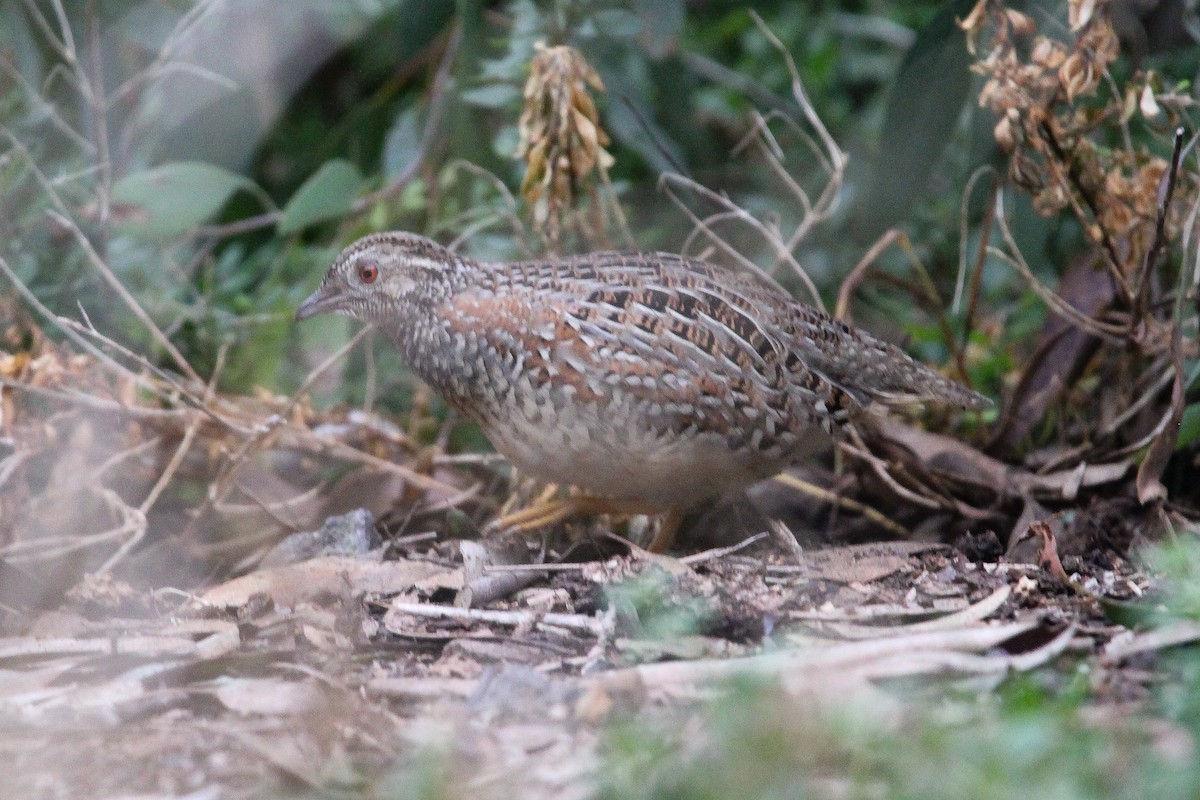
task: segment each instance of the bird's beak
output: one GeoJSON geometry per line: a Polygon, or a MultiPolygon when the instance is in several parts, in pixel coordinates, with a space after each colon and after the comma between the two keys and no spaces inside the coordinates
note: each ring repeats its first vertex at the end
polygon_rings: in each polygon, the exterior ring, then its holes
{"type": "Polygon", "coordinates": [[[297,322],[318,315],[335,311],[338,305],[339,298],[335,293],[328,291],[327,287],[323,286],[319,288],[302,303],[295,313],[294,318],[297,322]]]}

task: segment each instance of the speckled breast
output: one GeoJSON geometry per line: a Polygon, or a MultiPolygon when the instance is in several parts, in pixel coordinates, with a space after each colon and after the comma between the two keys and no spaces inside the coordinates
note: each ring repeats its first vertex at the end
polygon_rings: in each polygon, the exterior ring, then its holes
{"type": "Polygon", "coordinates": [[[513,389],[515,401],[481,423],[490,440],[520,471],[546,481],[571,485],[595,495],[638,500],[655,505],[688,507],[709,499],[739,491],[755,481],[778,472],[798,455],[799,443],[786,451],[776,447],[770,453],[750,448],[744,428],[733,434],[698,429],[693,425],[678,430],[666,425],[659,405],[615,390],[602,403],[579,401],[567,387],[529,387],[529,377],[519,379],[513,389]]]}

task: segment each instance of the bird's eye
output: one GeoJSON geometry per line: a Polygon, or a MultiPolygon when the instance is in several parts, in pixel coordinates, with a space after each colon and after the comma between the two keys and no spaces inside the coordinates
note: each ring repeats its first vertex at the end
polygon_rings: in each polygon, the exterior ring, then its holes
{"type": "Polygon", "coordinates": [[[378,267],[373,263],[364,263],[358,266],[358,277],[363,284],[370,284],[374,283],[378,276],[378,267]]]}

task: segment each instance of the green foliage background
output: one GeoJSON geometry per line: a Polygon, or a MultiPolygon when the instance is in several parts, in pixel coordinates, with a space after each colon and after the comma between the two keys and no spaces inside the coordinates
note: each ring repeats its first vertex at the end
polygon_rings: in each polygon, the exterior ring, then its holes
{"type": "MultiPolygon", "coordinates": [[[[469,229],[468,250],[485,257],[518,257],[522,245],[498,213],[521,180],[520,164],[513,159],[521,89],[535,41],[568,42],[584,51],[606,83],[601,105],[616,161],[612,174],[639,248],[679,249],[689,225],[656,187],[658,173],[673,169],[733,196],[748,209],[788,222],[798,211],[762,164],[732,153],[749,126],[751,109],[797,115],[785,66],[740,3],[514,1],[490,6],[446,0],[380,0],[351,3],[247,3],[78,2],[0,4],[0,153],[0,253],[51,309],[71,315],[80,303],[98,328],[144,353],[154,345],[112,295],[55,213],[76,223],[122,282],[205,375],[221,343],[232,345],[221,383],[227,391],[288,390],[298,383],[313,355],[347,336],[343,321],[323,321],[296,329],[289,313],[310,290],[338,247],[372,229],[405,228],[448,240],[469,229]],[[414,174],[402,191],[370,204],[362,200],[409,169],[414,174]],[[435,78],[454,29],[461,38],[443,81],[435,78]],[[495,183],[462,166],[468,162],[495,175],[495,183]]],[[[963,70],[928,71],[928,63],[967,62],[954,22],[964,4],[812,3],[756,3],[757,12],[793,53],[814,104],[852,161],[839,218],[805,243],[799,256],[826,290],[835,285],[880,231],[897,222],[919,227],[922,254],[942,278],[954,272],[958,182],[969,161],[970,132],[961,125],[968,78],[963,70]]],[[[782,155],[801,181],[816,170],[803,141],[781,141],[782,155]]],[[[360,395],[353,380],[342,384],[348,400],[360,395]]],[[[764,245],[741,240],[753,258],[764,245]]]]}
{"type": "MultiPolygon", "coordinates": [[[[0,255],[49,310],[87,319],[109,337],[172,366],[95,266],[100,259],[206,378],[229,346],[219,384],[227,392],[294,391],[312,364],[346,340],[352,327],[335,318],[294,326],[291,315],[342,246],[368,231],[402,227],[448,241],[467,231],[466,249],[482,258],[520,257],[528,238],[513,231],[506,214],[522,175],[513,157],[523,81],[536,40],[571,43],[584,52],[608,88],[600,103],[616,162],[611,174],[640,248],[680,250],[691,225],[657,188],[660,171],[678,170],[758,214],[792,224],[800,212],[762,163],[733,152],[749,127],[751,110],[797,115],[785,64],[739,2],[668,0],[474,3],[467,0],[388,0],[198,3],[177,0],[0,1],[0,255]],[[372,195],[408,176],[392,194],[372,195]]],[[[975,167],[996,161],[988,115],[974,108],[968,56],[955,23],[971,2],[773,2],[753,6],[794,56],[813,104],[851,160],[839,211],[797,253],[827,295],[887,227],[904,226],[944,298],[951,294],[958,264],[963,186],[975,167]]],[[[638,762],[646,737],[614,732],[610,750],[632,773],[614,772],[610,796],[732,797],[725,768],[752,762],[757,796],[793,796],[795,765],[831,772],[858,764],[867,796],[884,781],[905,787],[901,797],[1013,796],[1023,778],[1047,797],[1135,796],[1113,786],[1105,747],[1129,745],[1141,761],[1116,765],[1136,785],[1171,782],[1170,797],[1196,796],[1195,769],[1170,762],[1162,769],[1145,732],[1121,729],[1116,739],[1080,725],[1073,698],[1055,704],[1019,686],[992,708],[971,710],[956,727],[922,716],[913,738],[853,730],[824,751],[831,729],[781,717],[753,690],[711,713],[724,726],[691,754],[666,738],[656,757],[674,771],[638,762]],[[773,746],[792,740],[815,743],[806,756],[758,748],[754,763],[732,746],[754,735],[773,746]],[[930,789],[929,754],[962,770],[930,789]],[[1002,774],[1010,779],[991,795],[977,792],[1002,774]],[[1072,768],[1081,778],[1068,790],[1060,780],[1072,768]]],[[[1005,268],[989,264],[984,283],[988,312],[997,322],[975,379],[994,394],[1027,350],[1045,312],[1005,268]]],[[[864,286],[859,317],[874,315],[871,326],[904,333],[931,361],[942,357],[932,320],[886,282],[864,286]]],[[[1037,217],[1018,197],[1011,211],[1017,240],[1049,281],[1081,241],[1075,226],[1037,217]]],[[[1192,79],[1200,66],[1195,50],[1147,37],[1130,58],[1180,79],[1192,79]]],[[[1163,699],[1162,715],[1186,728],[1195,744],[1195,654],[1163,699]]],[[[367,360],[360,350],[347,361],[344,374],[315,388],[322,402],[362,401],[367,360]]],[[[389,348],[375,353],[380,400],[403,408],[412,384],[389,348]]],[[[780,157],[802,183],[819,173],[802,137],[780,137],[780,157]]],[[[1194,617],[1195,554],[1186,550],[1176,565],[1178,617],[1194,617]]],[[[901,281],[909,268],[900,253],[888,252],[881,263],[901,281]]],[[[732,234],[749,257],[766,260],[762,243],[732,234]]],[[[1200,416],[1192,405],[1184,428],[1200,439],[1200,416]]],[[[966,239],[973,242],[979,210],[968,204],[966,239]]],[[[1046,17],[1053,2],[1025,4],[1046,17]]]]}

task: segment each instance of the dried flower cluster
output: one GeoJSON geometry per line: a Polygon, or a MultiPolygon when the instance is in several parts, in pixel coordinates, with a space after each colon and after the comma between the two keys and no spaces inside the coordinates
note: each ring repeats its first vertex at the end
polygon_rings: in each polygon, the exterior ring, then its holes
{"type": "Polygon", "coordinates": [[[962,23],[972,52],[978,54],[983,37],[989,37],[988,50],[973,69],[988,77],[980,95],[980,105],[996,112],[995,140],[1010,157],[1009,172],[1014,184],[1032,194],[1037,210],[1048,217],[1069,207],[1079,216],[1093,242],[1110,250],[1110,257],[1120,252],[1121,274],[1130,275],[1151,242],[1157,208],[1157,187],[1168,164],[1163,158],[1138,150],[1101,147],[1099,132],[1103,126],[1126,123],[1135,112],[1154,118],[1161,113],[1146,77],[1123,95],[1109,79],[1110,91],[1104,88],[1107,67],[1118,57],[1119,43],[1111,21],[1111,0],[1069,0],[1067,42],[1039,34],[1034,19],[995,0],[981,0],[962,23]]]}
{"type": "MultiPolygon", "coordinates": [[[[529,205],[535,228],[550,249],[556,249],[576,205],[577,196],[585,191],[592,192],[595,186],[588,182],[598,170],[602,172],[612,165],[613,158],[604,148],[610,139],[601,127],[596,107],[588,88],[602,93],[604,87],[597,73],[577,50],[567,46],[549,47],[539,44],[524,90],[524,108],[519,121],[520,139],[516,157],[526,162],[526,173],[520,189],[529,205]]],[[[599,203],[592,202],[593,209],[599,211],[599,203]]]]}
{"type": "Polygon", "coordinates": [[[1181,169],[1184,126],[1179,113],[1189,107],[1184,93],[1155,93],[1156,75],[1136,74],[1122,87],[1108,71],[1121,49],[1112,22],[1113,0],[1068,0],[1068,18],[1061,40],[1039,33],[1035,20],[997,0],[980,0],[962,24],[972,53],[984,52],[973,68],[986,77],[979,104],[996,113],[995,140],[1010,157],[1009,176],[1016,187],[1031,194],[1036,209],[1047,217],[1066,211],[1076,216],[1093,247],[1079,267],[1067,267],[1062,280],[1076,301],[1058,293],[1035,278],[1001,219],[1010,252],[999,254],[1017,268],[1061,319],[1087,334],[1088,347],[1073,347],[1046,337],[1040,360],[1021,380],[1002,429],[1029,431],[1011,420],[1038,418],[1049,408],[1030,388],[1099,369],[1102,379],[1085,384],[1075,378],[1077,408],[1088,407],[1074,426],[1065,423],[1062,439],[1077,443],[1086,461],[1116,463],[1144,450],[1135,481],[1138,499],[1144,503],[1164,499],[1167,488],[1159,481],[1173,452],[1185,404],[1184,361],[1197,353],[1190,334],[1196,322],[1184,300],[1192,292],[1191,271],[1177,266],[1183,227],[1196,202],[1196,176],[1181,169]],[[1138,134],[1174,128],[1174,148],[1169,160],[1134,141],[1156,143],[1144,136],[1134,136],[1133,123],[1142,124],[1138,134]],[[1090,296],[1086,313],[1081,313],[1077,298],[1090,296]],[[1097,424],[1095,408],[1109,421],[1097,424]],[[1094,267],[1102,266],[1106,281],[1094,267]]]}

